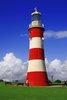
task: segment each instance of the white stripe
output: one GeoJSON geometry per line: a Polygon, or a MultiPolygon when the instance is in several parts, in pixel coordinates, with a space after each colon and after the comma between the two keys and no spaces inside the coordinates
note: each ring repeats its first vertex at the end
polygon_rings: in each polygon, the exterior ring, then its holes
{"type": "Polygon", "coordinates": [[[28,72],[39,71],[41,71],[46,72],[45,63],[45,61],[43,60],[29,60],[28,65],[28,72]]]}
{"type": "Polygon", "coordinates": [[[30,40],[30,49],[33,48],[43,48],[43,39],[39,37],[35,37],[31,39],[30,40]]]}

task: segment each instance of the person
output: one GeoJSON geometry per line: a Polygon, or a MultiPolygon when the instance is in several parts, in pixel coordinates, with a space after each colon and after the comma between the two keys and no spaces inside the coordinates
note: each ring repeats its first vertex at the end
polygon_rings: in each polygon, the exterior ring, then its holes
{"type": "Polygon", "coordinates": [[[25,81],[24,86],[29,86],[28,80],[26,80],[26,83],[25,81]]]}

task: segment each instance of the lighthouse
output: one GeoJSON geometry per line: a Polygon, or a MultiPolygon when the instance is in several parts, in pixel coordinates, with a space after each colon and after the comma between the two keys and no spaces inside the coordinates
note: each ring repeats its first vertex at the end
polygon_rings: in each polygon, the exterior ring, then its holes
{"type": "Polygon", "coordinates": [[[31,15],[32,16],[32,20],[30,25],[29,26],[29,30],[28,28],[29,34],[29,55],[28,68],[26,82],[29,86],[48,86],[48,79],[46,71],[45,61],[44,50],[44,46],[43,41],[44,43],[44,38],[43,34],[45,29],[44,28],[44,24],[42,24],[41,19],[41,14],[35,7],[34,11],[35,10],[31,15]]]}

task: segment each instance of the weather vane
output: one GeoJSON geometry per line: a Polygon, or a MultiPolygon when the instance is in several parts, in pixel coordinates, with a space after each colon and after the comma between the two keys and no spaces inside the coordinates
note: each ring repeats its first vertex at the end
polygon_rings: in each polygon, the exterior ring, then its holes
{"type": "Polygon", "coordinates": [[[37,12],[37,8],[36,7],[34,8],[35,12],[37,12]]]}

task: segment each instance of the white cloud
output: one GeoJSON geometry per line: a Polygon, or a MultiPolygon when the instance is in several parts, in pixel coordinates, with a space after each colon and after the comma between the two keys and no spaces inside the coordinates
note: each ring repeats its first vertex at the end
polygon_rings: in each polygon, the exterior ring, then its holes
{"type": "MultiPolygon", "coordinates": [[[[46,40],[48,38],[59,38],[57,39],[62,38],[67,38],[67,31],[66,30],[64,31],[57,31],[49,30],[44,32],[46,40]]],[[[27,34],[20,34],[21,37],[28,37],[30,35],[26,33],[27,34]]]]}
{"type": "Polygon", "coordinates": [[[20,34],[21,37],[28,37],[30,35],[26,33],[24,34],[20,34]]]}
{"type": "Polygon", "coordinates": [[[3,61],[0,61],[0,79],[2,79],[8,81],[18,80],[22,80],[22,82],[25,78],[26,69],[25,68],[23,64],[21,59],[16,58],[13,53],[7,53],[3,59],[3,61]]]}
{"type": "Polygon", "coordinates": [[[52,80],[52,76],[53,76],[53,80],[57,80],[58,79],[63,80],[67,80],[67,60],[62,63],[61,60],[57,59],[52,60],[54,61],[48,62],[48,68],[46,63],[46,67],[49,79],[52,80]]]}
{"type": "Polygon", "coordinates": [[[45,34],[45,38],[67,38],[67,31],[54,31],[48,30],[50,31],[46,31],[45,34]]]}

